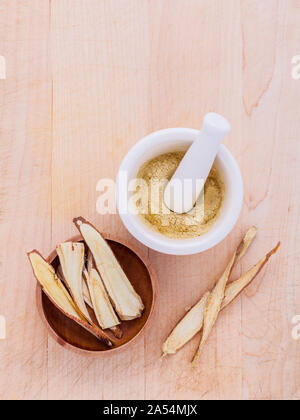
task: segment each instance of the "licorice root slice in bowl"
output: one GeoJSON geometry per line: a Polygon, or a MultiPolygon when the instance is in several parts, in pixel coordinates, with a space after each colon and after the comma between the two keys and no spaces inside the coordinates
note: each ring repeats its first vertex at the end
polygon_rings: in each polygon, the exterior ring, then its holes
{"type": "MultiPolygon", "coordinates": [[[[136,291],[141,297],[145,307],[141,317],[130,321],[121,321],[122,336],[119,340],[114,337],[115,344],[111,347],[102,342],[75,322],[66,316],[54,305],[43,291],[39,283],[37,283],[36,294],[37,304],[40,315],[52,337],[61,345],[67,349],[72,350],[78,353],[97,357],[116,353],[130,346],[143,336],[146,329],[150,326],[156,304],[158,288],[158,284],[156,275],[148,259],[144,256],[131,244],[109,234],[102,233],[112,250],[125,273],[136,291]]],[[[49,256],[47,260],[56,270],[58,266],[59,262],[55,249],[49,256]]],[[[82,236],[78,235],[67,241],[78,242],[83,241],[82,236]]],[[[109,331],[108,335],[113,336],[109,331]]]]}

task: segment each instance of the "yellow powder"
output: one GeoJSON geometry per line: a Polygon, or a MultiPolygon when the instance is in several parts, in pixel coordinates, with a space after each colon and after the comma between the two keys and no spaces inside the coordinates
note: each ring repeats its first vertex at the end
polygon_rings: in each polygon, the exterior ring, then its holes
{"type": "Polygon", "coordinates": [[[224,184],[217,169],[214,165],[207,180],[204,187],[204,191],[192,210],[188,213],[184,214],[176,214],[172,212],[165,206],[163,198],[163,193],[167,182],[171,179],[179,164],[184,156],[185,152],[174,152],[161,155],[145,163],[140,169],[136,177],[144,181],[137,186],[136,192],[139,198],[136,203],[139,213],[146,223],[159,232],[171,238],[175,238],[180,239],[197,237],[207,232],[213,225],[217,219],[224,195],[224,184]]]}

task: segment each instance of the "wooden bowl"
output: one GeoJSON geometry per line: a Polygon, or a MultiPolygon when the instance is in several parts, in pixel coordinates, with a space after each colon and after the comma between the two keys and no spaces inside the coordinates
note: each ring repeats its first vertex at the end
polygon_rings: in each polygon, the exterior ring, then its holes
{"type": "MultiPolygon", "coordinates": [[[[153,314],[157,296],[158,283],[157,278],[150,264],[149,260],[131,245],[111,235],[102,233],[103,236],[107,241],[123,269],[136,291],[142,298],[145,308],[141,317],[137,319],[129,321],[122,321],[120,325],[123,332],[123,335],[121,339],[114,338],[116,343],[112,348],[108,347],[72,320],[59,311],[42,290],[38,282],[36,294],[39,312],[50,333],[60,345],[66,348],[85,355],[96,356],[112,354],[133,344],[137,339],[141,337],[149,325],[153,314]]],[[[59,263],[56,249],[50,255],[47,260],[56,269],[59,263]]],[[[84,239],[79,235],[69,239],[69,241],[78,242],[84,239]]],[[[114,336],[108,331],[108,335],[114,336]]]]}

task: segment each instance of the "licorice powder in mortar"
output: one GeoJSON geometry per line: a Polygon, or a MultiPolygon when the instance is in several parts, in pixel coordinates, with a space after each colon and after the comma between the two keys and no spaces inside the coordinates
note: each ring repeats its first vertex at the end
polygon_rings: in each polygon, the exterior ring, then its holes
{"type": "Polygon", "coordinates": [[[218,217],[224,196],[225,191],[225,187],[219,171],[214,164],[205,184],[203,191],[194,207],[189,213],[181,214],[177,214],[169,210],[164,203],[163,195],[166,184],[172,177],[185,154],[185,152],[178,151],[161,155],[143,164],[138,173],[137,178],[138,178],[135,192],[135,203],[138,212],[143,219],[145,223],[153,229],[168,237],[178,239],[184,239],[198,237],[209,231],[218,217]]]}

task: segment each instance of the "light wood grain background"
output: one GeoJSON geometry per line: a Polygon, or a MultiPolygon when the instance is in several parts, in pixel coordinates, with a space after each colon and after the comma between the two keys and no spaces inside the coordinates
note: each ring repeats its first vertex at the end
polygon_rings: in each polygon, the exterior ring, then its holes
{"type": "Polygon", "coordinates": [[[299,222],[300,82],[291,77],[291,58],[300,53],[300,0],[0,0],[0,54],[6,58],[7,78],[0,81],[0,315],[5,316],[7,324],[7,339],[0,341],[0,397],[11,399],[76,399],[186,399],[300,399],[300,342],[292,339],[292,318],[300,312],[300,226],[299,222]],[[154,327],[134,348],[108,359],[91,360],[64,350],[48,336],[39,318],[35,303],[35,284],[25,254],[30,248],[39,248],[46,256],[57,243],[76,233],[71,221],[74,216],[84,215],[102,229],[132,240],[117,215],[101,216],[96,213],[97,182],[100,178],[115,177],[121,160],[131,146],[148,133],[161,128],[181,126],[199,128],[204,114],[211,110],[225,114],[232,123],[232,132],[226,143],[240,164],[245,184],[244,208],[237,226],[227,239],[213,250],[191,257],[165,256],[145,249],[159,277],[160,299],[154,327]],[[197,368],[193,370],[188,363],[198,343],[197,337],[179,353],[160,364],[160,346],[172,326],[206,289],[212,286],[245,229],[254,223],[260,228],[257,240],[235,273],[237,275],[254,263],[280,239],[283,243],[280,252],[241,297],[222,313],[197,368]]]}

